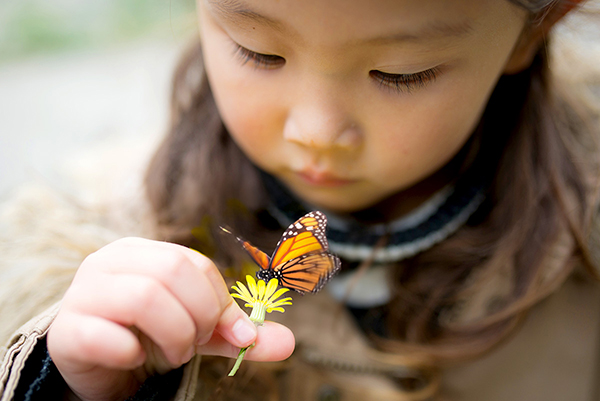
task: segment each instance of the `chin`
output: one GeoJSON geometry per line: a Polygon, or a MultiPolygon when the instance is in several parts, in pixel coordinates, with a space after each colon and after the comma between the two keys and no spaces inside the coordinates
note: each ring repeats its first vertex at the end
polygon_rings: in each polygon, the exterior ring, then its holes
{"type": "Polygon", "coordinates": [[[303,199],[315,208],[341,214],[352,213],[367,209],[372,206],[378,203],[378,200],[374,200],[370,201],[365,199],[353,198],[351,196],[339,197],[317,197],[311,196],[309,197],[300,197],[303,199]]]}
{"type": "Polygon", "coordinates": [[[375,205],[382,200],[385,196],[376,198],[372,196],[373,190],[361,183],[345,187],[338,187],[322,188],[308,187],[304,185],[300,185],[296,182],[286,182],[283,178],[282,180],[285,184],[295,195],[299,199],[307,203],[312,207],[316,209],[329,211],[335,213],[351,213],[363,210],[375,205]]]}

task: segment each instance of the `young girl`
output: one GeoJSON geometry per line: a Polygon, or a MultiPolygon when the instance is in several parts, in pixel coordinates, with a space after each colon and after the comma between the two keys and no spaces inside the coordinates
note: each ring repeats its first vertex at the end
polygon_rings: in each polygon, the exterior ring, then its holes
{"type": "MultiPolygon", "coordinates": [[[[0,377],[4,400],[63,398],[89,400],[149,399],[364,400],[592,400],[596,395],[600,292],[590,281],[581,280],[585,266],[593,273],[595,191],[597,184],[595,129],[581,107],[559,88],[549,68],[548,34],[554,25],[580,2],[563,0],[373,0],[198,0],[201,40],[184,57],[175,76],[169,133],[148,167],[145,183],[153,230],[142,233],[146,238],[119,239],[86,257],[71,280],[71,270],[45,269],[46,280],[56,288],[69,285],[61,301],[20,328],[5,348],[0,377]],[[342,272],[319,294],[297,297],[278,323],[268,322],[257,329],[231,297],[219,268],[238,280],[244,255],[231,238],[218,234],[221,224],[265,250],[272,249],[286,226],[309,210],[320,210],[328,215],[330,248],[343,260],[342,272]],[[225,379],[231,356],[254,342],[237,376],[225,379]]],[[[42,283],[12,303],[22,316],[31,316],[63,291],[49,293],[42,283]]]]}

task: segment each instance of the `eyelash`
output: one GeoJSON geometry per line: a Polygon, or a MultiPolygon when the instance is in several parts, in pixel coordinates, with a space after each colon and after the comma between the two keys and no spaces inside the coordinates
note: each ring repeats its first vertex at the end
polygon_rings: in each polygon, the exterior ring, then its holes
{"type": "Polygon", "coordinates": [[[423,71],[410,74],[390,74],[375,70],[370,71],[370,76],[377,80],[378,83],[382,86],[393,89],[399,92],[410,91],[423,87],[429,83],[435,81],[439,73],[439,69],[436,67],[423,71]]]}
{"type": "Polygon", "coordinates": [[[263,54],[252,51],[241,46],[236,44],[236,49],[235,53],[241,60],[243,65],[251,61],[257,68],[270,69],[277,68],[285,63],[285,59],[279,56],[263,54]]]}
{"type": "MultiPolygon", "coordinates": [[[[420,88],[431,82],[435,81],[439,72],[438,67],[419,72],[410,74],[394,74],[386,73],[376,70],[369,71],[369,75],[377,81],[381,86],[393,89],[398,92],[411,92],[412,90],[420,88]]],[[[236,49],[235,53],[241,60],[243,65],[251,61],[256,68],[269,69],[273,69],[281,67],[285,63],[285,59],[280,56],[264,54],[255,52],[236,44],[236,49]]]]}

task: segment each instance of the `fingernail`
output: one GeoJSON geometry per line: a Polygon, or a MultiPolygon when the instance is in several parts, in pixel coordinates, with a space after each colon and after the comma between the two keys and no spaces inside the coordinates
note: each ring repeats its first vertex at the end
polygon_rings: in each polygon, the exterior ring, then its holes
{"type": "Polygon", "coordinates": [[[256,335],[256,329],[254,325],[249,321],[245,319],[238,319],[234,325],[232,329],[233,334],[237,341],[241,344],[245,344],[249,343],[255,339],[256,335]]]}

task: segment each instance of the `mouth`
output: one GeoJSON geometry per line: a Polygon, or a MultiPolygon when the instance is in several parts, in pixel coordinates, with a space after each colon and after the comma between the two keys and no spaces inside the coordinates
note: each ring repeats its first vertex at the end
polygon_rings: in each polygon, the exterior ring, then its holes
{"type": "Polygon", "coordinates": [[[357,182],[355,181],[357,180],[347,179],[325,171],[308,170],[308,169],[296,173],[299,178],[304,182],[312,186],[321,187],[327,187],[332,188],[344,186],[357,182]]]}

